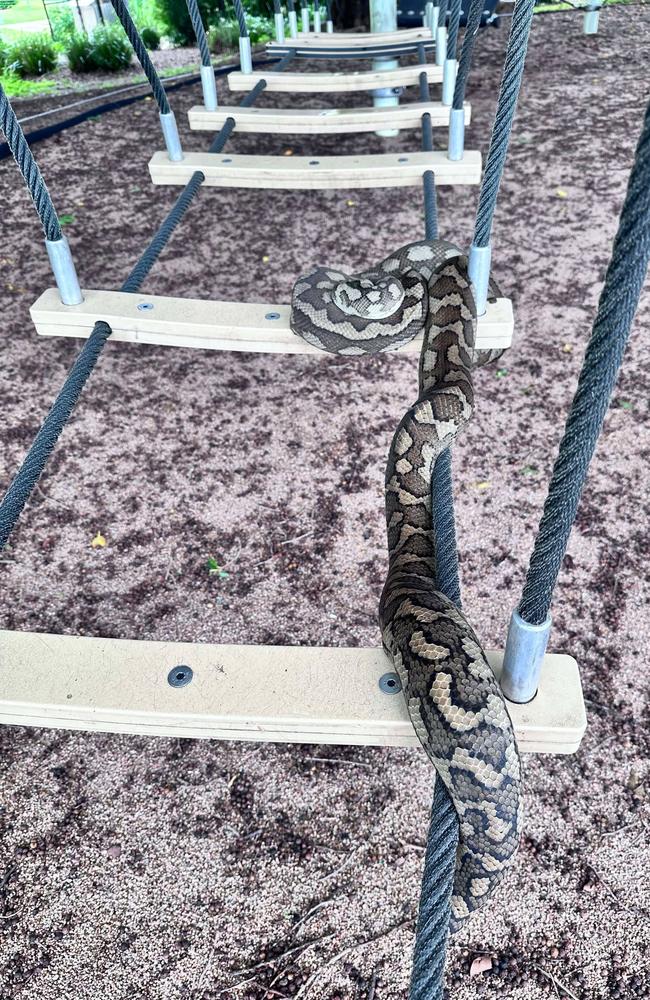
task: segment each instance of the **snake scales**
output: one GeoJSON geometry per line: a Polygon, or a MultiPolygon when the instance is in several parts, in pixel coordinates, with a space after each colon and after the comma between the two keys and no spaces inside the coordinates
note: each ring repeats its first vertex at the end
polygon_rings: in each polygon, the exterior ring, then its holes
{"type": "MultiPolygon", "coordinates": [[[[447,448],[470,419],[474,405],[472,369],[497,358],[501,351],[475,350],[476,310],[465,257],[451,243],[423,241],[403,247],[371,271],[349,276],[330,268],[319,268],[295,282],[290,323],[294,332],[314,346],[346,356],[394,349],[422,333],[418,398],[400,421],[389,452],[385,486],[389,568],[380,603],[380,622],[384,647],[400,676],[411,718],[418,736],[450,794],[459,818],[460,836],[452,901],[451,931],[455,931],[490,896],[517,852],[521,826],[520,762],[510,719],[499,687],[476,636],[462,612],[436,588],[436,561],[431,519],[431,478],[436,457],[447,448]]],[[[499,295],[498,287],[491,282],[490,294],[499,295]]]]}

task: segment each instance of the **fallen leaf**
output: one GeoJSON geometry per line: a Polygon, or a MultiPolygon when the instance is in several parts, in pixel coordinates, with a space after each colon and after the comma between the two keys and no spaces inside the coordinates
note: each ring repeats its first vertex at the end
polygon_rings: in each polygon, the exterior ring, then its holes
{"type": "Polygon", "coordinates": [[[485,490],[490,488],[491,484],[487,479],[482,481],[477,481],[472,484],[475,489],[480,490],[485,490]]]}
{"type": "Polygon", "coordinates": [[[73,223],[75,220],[75,216],[72,214],[64,214],[60,216],[59,215],[58,220],[60,225],[63,226],[73,223]]]}
{"type": "Polygon", "coordinates": [[[572,353],[573,347],[570,343],[565,343],[562,348],[563,353],[572,353]]]}
{"type": "Polygon", "coordinates": [[[538,469],[533,466],[527,465],[522,468],[521,472],[525,475],[529,476],[538,474],[538,469]]]}
{"type": "Polygon", "coordinates": [[[284,156],[291,156],[293,155],[293,151],[291,148],[287,148],[283,153],[284,156]]]}
{"type": "Polygon", "coordinates": [[[561,188],[556,189],[556,194],[558,198],[565,199],[568,197],[568,193],[563,189],[561,188]]]}
{"type": "Polygon", "coordinates": [[[99,531],[90,543],[93,548],[102,548],[106,547],[107,543],[106,539],[99,531]]]}
{"type": "Polygon", "coordinates": [[[264,263],[268,263],[270,259],[269,256],[264,255],[262,258],[262,262],[264,263]]]}
{"type": "Polygon", "coordinates": [[[627,410],[632,410],[633,406],[632,402],[626,400],[622,400],[619,404],[620,408],[627,410]]]}
{"type": "Polygon", "coordinates": [[[358,203],[352,200],[347,200],[345,204],[349,207],[355,207],[358,203]]]}
{"type": "Polygon", "coordinates": [[[492,959],[488,956],[479,956],[472,961],[469,973],[470,977],[474,977],[492,969],[493,967],[492,959]]]}
{"type": "Polygon", "coordinates": [[[506,368],[498,368],[495,373],[497,378],[502,378],[507,376],[508,374],[508,369],[506,368]]]}

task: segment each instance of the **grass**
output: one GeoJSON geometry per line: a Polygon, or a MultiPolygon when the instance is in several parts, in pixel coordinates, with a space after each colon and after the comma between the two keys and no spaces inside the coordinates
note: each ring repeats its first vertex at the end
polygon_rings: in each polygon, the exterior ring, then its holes
{"type": "Polygon", "coordinates": [[[53,79],[44,80],[28,79],[22,79],[12,74],[0,74],[0,82],[8,98],[22,98],[36,96],[47,93],[51,93],[57,89],[57,82],[53,79]]]}
{"type": "Polygon", "coordinates": [[[30,32],[29,25],[34,24],[34,30],[45,30],[47,26],[47,17],[42,0],[18,0],[15,4],[7,9],[0,10],[0,40],[9,43],[16,41],[21,36],[30,32]]]}

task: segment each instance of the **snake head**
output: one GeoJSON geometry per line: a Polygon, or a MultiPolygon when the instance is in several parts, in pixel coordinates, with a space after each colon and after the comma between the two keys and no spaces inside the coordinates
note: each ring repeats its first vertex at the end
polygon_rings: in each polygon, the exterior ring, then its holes
{"type": "Polygon", "coordinates": [[[332,292],[332,301],[344,314],[369,319],[389,319],[401,306],[405,297],[405,289],[399,277],[377,272],[366,272],[359,275],[353,275],[338,283],[332,292]]]}

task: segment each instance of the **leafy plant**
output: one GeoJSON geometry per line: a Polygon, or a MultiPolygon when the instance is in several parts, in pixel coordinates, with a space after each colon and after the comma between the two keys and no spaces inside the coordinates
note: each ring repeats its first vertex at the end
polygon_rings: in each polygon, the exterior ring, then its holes
{"type": "Polygon", "coordinates": [[[7,60],[8,52],[8,48],[0,37],[0,73],[2,73],[6,64],[7,60]]]}
{"type": "Polygon", "coordinates": [[[159,49],[161,37],[160,34],[155,27],[149,25],[141,28],[140,31],[142,39],[147,49],[154,51],[159,49]]]}
{"type": "Polygon", "coordinates": [[[32,76],[40,76],[55,69],[57,65],[57,55],[54,44],[46,34],[31,34],[23,37],[11,46],[5,60],[5,68],[22,78],[32,76]]]}
{"type": "Polygon", "coordinates": [[[208,38],[211,51],[215,53],[229,52],[237,49],[239,40],[239,28],[237,20],[222,20],[221,22],[210,27],[208,34],[208,38]]]}
{"type": "Polygon", "coordinates": [[[64,44],[76,32],[76,28],[73,13],[70,7],[66,5],[59,4],[51,7],[49,13],[52,36],[56,42],[64,44]]]}
{"type": "Polygon", "coordinates": [[[100,71],[114,72],[128,67],[131,63],[132,51],[129,41],[120,26],[114,25],[97,26],[89,38],[80,33],[75,33],[68,39],[65,50],[71,70],[78,73],[100,71]]]}
{"type": "Polygon", "coordinates": [[[95,28],[91,36],[92,57],[97,69],[112,72],[127,68],[131,64],[132,54],[132,47],[120,25],[102,25],[95,28]]]}

